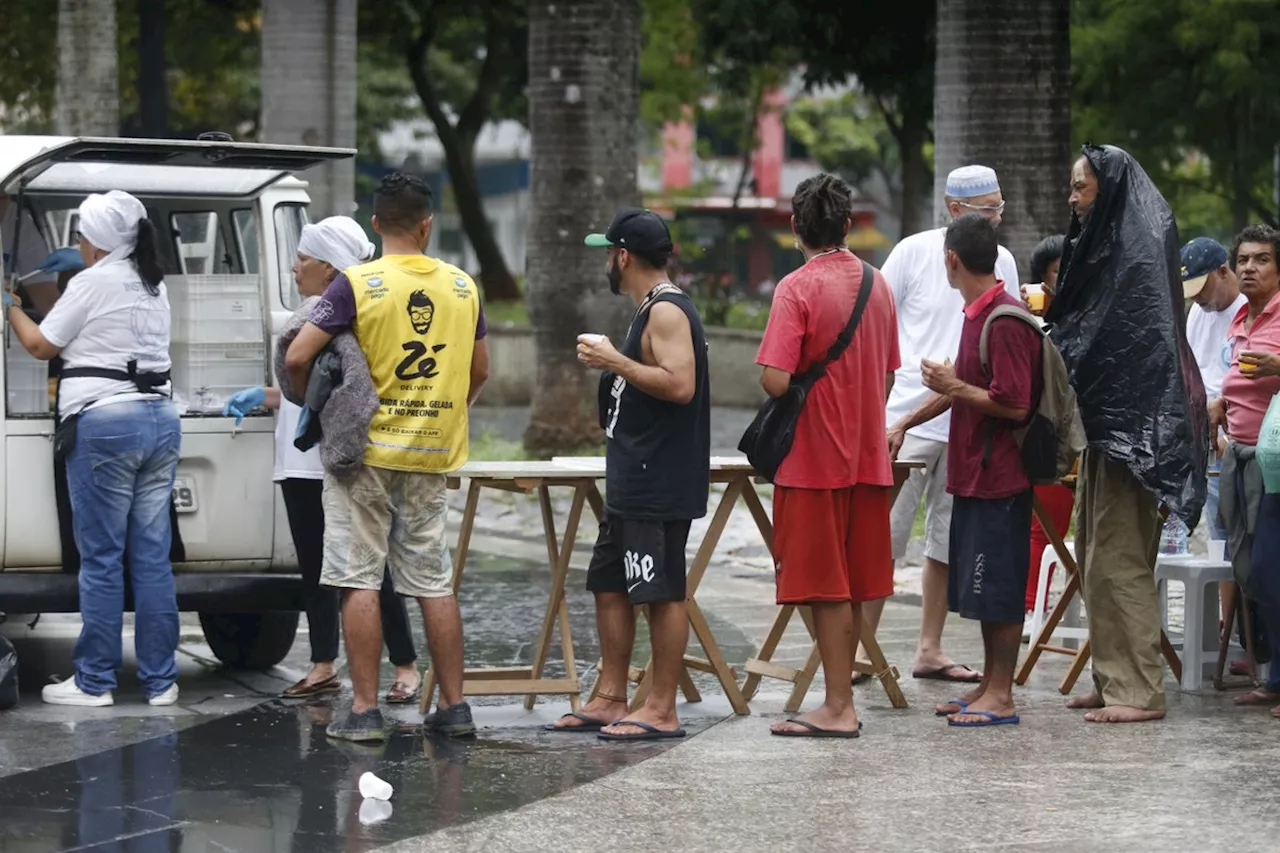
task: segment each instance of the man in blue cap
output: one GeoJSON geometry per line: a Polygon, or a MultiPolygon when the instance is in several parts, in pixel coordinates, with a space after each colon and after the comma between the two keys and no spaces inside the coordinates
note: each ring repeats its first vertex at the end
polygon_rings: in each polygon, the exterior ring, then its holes
{"type": "MultiPolygon", "coordinates": [[[[902,559],[921,499],[926,503],[926,541],[924,555],[922,626],[912,670],[915,678],[980,683],[983,673],[952,661],[940,644],[947,613],[948,561],[952,500],[946,489],[950,417],[947,397],[933,393],[922,383],[921,364],[924,359],[939,363],[956,358],[964,323],[964,299],[948,282],[944,247],[946,227],[907,236],[894,247],[881,270],[891,287],[897,310],[901,367],[897,370],[886,410],[890,452],[893,457],[926,462],[925,469],[913,471],[899,493],[890,518],[894,557],[902,559]]],[[[949,173],[944,196],[950,220],[976,212],[998,227],[1005,204],[995,171],[985,165],[968,165],[949,173]]],[[[994,273],[1010,296],[1021,300],[1016,261],[1004,246],[1000,246],[994,273]]],[[[863,611],[873,630],[878,624],[884,600],[868,603],[863,611]]]]}
{"type": "MultiPolygon", "coordinates": [[[[1208,401],[1221,397],[1222,380],[1230,366],[1232,353],[1227,329],[1248,299],[1241,293],[1237,278],[1229,263],[1227,249],[1210,237],[1198,237],[1183,246],[1180,252],[1184,299],[1195,300],[1188,317],[1186,330],[1188,342],[1199,368],[1208,401]]],[[[1223,541],[1228,537],[1218,519],[1219,487],[1218,476],[1209,476],[1205,515],[1210,538],[1223,541]]],[[[1224,581],[1220,586],[1220,598],[1224,619],[1234,591],[1234,583],[1224,581]]],[[[1213,440],[1218,452],[1210,457],[1210,472],[1217,472],[1220,468],[1219,455],[1225,446],[1225,436],[1220,432],[1213,440]]],[[[1239,667],[1233,662],[1233,672],[1239,674],[1239,667]]]]}

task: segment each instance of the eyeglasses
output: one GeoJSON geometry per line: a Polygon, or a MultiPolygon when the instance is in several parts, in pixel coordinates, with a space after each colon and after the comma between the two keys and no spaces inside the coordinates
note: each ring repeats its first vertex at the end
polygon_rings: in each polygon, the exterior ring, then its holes
{"type": "Polygon", "coordinates": [[[1006,204],[1004,201],[994,206],[982,206],[970,204],[962,201],[956,202],[961,206],[977,212],[981,214],[987,214],[989,213],[998,215],[1002,214],[1006,204]]]}

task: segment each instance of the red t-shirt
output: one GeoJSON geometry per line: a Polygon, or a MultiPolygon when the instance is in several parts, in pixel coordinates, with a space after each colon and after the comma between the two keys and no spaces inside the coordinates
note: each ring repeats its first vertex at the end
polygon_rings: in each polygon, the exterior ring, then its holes
{"type": "MultiPolygon", "coordinates": [[[[892,486],[893,480],[885,432],[886,375],[900,367],[896,313],[890,289],[877,270],[865,310],[849,346],[811,390],[798,421],[793,447],[775,475],[775,484],[792,488],[841,489],[860,484],[892,486]]],[[[862,285],[861,262],[850,251],[815,257],[779,282],[775,292],[768,322],[756,363],[797,375],[824,356],[848,322],[862,285]]]]}
{"type": "MultiPolygon", "coordinates": [[[[966,383],[988,391],[993,402],[1013,408],[1031,410],[1038,399],[1042,379],[1041,368],[1041,339],[1035,330],[1017,318],[1000,318],[992,324],[988,337],[988,356],[991,378],[989,383],[982,367],[979,344],[982,327],[988,315],[998,305],[1021,305],[1004,291],[1002,282],[964,308],[965,319],[955,366],[957,377],[966,383]]],[[[1013,431],[1019,424],[1003,419],[991,418],[959,399],[952,406],[948,460],[947,490],[954,495],[971,498],[992,499],[1007,498],[1027,490],[1031,485],[1024,468],[1013,431]],[[991,452],[988,464],[983,463],[989,435],[991,452]]]]}

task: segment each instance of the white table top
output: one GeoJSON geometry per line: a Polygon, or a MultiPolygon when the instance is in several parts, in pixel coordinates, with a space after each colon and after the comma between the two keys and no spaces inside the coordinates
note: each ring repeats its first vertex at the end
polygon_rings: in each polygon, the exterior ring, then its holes
{"type": "MultiPolygon", "coordinates": [[[[605,456],[591,457],[555,457],[549,460],[494,462],[470,462],[450,475],[454,477],[503,480],[527,479],[602,479],[605,475],[605,456]]],[[[710,463],[712,472],[751,472],[752,468],[745,456],[711,456],[710,463]]],[[[912,460],[899,460],[896,465],[913,468],[924,467],[924,463],[912,460]]]]}

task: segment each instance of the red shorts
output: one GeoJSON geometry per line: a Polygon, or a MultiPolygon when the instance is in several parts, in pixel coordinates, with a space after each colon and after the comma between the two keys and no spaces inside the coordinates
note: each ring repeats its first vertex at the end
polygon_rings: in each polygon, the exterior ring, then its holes
{"type": "Polygon", "coordinates": [[[858,603],[885,598],[893,594],[893,560],[890,530],[891,488],[887,486],[856,485],[845,489],[822,490],[775,487],[773,503],[774,549],[778,604],[799,604],[817,601],[847,601],[858,603]]]}

